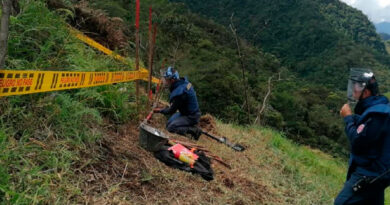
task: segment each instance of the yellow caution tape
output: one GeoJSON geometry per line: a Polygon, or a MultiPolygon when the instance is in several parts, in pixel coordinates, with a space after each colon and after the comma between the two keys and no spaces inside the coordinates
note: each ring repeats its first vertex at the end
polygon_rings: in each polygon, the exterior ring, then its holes
{"type": "MultiPolygon", "coordinates": [[[[120,61],[125,64],[129,65],[131,64],[125,58],[118,54],[105,47],[94,40],[85,35],[81,32],[71,27],[69,27],[70,33],[78,39],[90,46],[104,53],[109,56],[113,57],[115,59],[120,61]]],[[[152,81],[153,83],[158,84],[160,80],[154,77],[152,77],[152,81]]],[[[139,70],[148,72],[148,70],[142,67],[139,70]]],[[[131,66],[135,66],[133,65],[131,65],[131,66]]]]}
{"type": "MultiPolygon", "coordinates": [[[[148,81],[149,71],[141,67],[139,71],[100,72],[76,72],[54,71],[3,70],[0,70],[0,97],[6,96],[30,94],[36,93],[83,88],[127,82],[138,80],[148,81]]],[[[81,33],[81,32],[70,27],[70,32],[77,38],[85,43],[114,58],[124,63],[129,65],[129,63],[126,59],[81,33]]],[[[152,82],[157,84],[161,81],[153,76],[152,82]]]]}
{"type": "Polygon", "coordinates": [[[81,32],[71,27],[69,29],[71,34],[77,38],[78,39],[90,46],[104,53],[109,56],[113,57],[113,58],[122,62],[126,64],[129,64],[129,62],[123,57],[119,55],[107,48],[100,44],[94,40],[85,35],[81,32]]]}
{"type": "Polygon", "coordinates": [[[143,70],[139,71],[108,72],[83,72],[39,71],[0,70],[0,97],[3,96],[19,95],[36,93],[82,88],[106,85],[117,83],[128,82],[136,80],[148,80],[148,72],[143,70]]]}

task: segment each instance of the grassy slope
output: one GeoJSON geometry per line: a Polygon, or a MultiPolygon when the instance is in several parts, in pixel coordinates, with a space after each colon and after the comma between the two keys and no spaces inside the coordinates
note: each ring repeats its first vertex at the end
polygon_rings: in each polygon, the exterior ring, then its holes
{"type": "MultiPolygon", "coordinates": [[[[101,142],[104,132],[101,128],[108,124],[104,121],[122,122],[133,118],[134,110],[128,93],[124,94],[120,89],[133,90],[133,84],[122,84],[114,86],[104,86],[97,88],[9,97],[1,99],[0,114],[0,204],[36,204],[40,202],[47,204],[63,204],[81,193],[80,188],[80,178],[75,170],[87,162],[97,160],[93,157],[89,158],[81,157],[87,153],[93,154],[97,149],[96,144],[101,142]]],[[[21,1],[23,12],[16,17],[11,17],[9,48],[9,54],[6,65],[7,69],[66,70],[82,70],[87,71],[120,70],[127,69],[127,67],[114,61],[109,57],[103,56],[74,38],[70,35],[62,18],[53,12],[49,11],[44,4],[38,1],[29,2],[21,1]]]]}
{"type": "MultiPolygon", "coordinates": [[[[242,176],[259,184],[265,187],[263,190],[253,190],[257,195],[261,196],[265,195],[261,202],[265,204],[332,204],[334,198],[342,188],[345,179],[347,168],[347,161],[334,158],[318,150],[303,146],[298,145],[286,138],[280,133],[270,129],[255,127],[246,128],[222,123],[218,123],[218,132],[243,144],[249,145],[249,149],[243,154],[235,153],[222,146],[203,141],[201,143],[209,146],[218,154],[229,160],[234,168],[232,174],[238,176],[242,176]]],[[[239,194],[236,196],[248,204],[253,203],[247,195],[242,196],[239,194]]],[[[238,186],[234,193],[239,193],[245,186],[238,186]]],[[[389,191],[386,191],[386,202],[390,200],[389,191]]],[[[227,203],[230,201],[218,201],[218,203],[227,203]]],[[[222,177],[218,175],[217,180],[222,177]]]]}
{"type": "Polygon", "coordinates": [[[279,199],[280,204],[330,204],[340,188],[344,179],[345,165],[340,160],[331,158],[331,157],[317,150],[313,150],[307,147],[299,146],[286,139],[279,133],[268,129],[252,127],[248,129],[220,124],[219,128],[223,134],[234,136],[238,136],[242,138],[242,143],[251,145],[246,154],[250,156],[253,161],[237,161],[238,164],[245,162],[244,167],[248,167],[248,175],[253,177],[273,190],[273,194],[279,199]]]}
{"type": "MultiPolygon", "coordinates": [[[[322,152],[297,145],[286,139],[279,133],[268,129],[256,127],[245,128],[218,122],[216,132],[249,147],[244,153],[238,153],[203,137],[199,143],[221,157],[232,166],[230,170],[218,164],[214,165],[216,179],[209,183],[196,176],[169,168],[155,160],[151,154],[146,152],[137,146],[138,135],[136,122],[131,122],[134,110],[130,103],[133,99],[128,99],[128,93],[119,92],[119,88],[133,89],[131,85],[116,85],[97,88],[6,98],[1,100],[0,155],[0,204],[28,204],[125,203],[147,204],[166,203],[188,204],[192,203],[213,204],[330,204],[342,185],[346,169],[345,162],[330,157],[322,152]]],[[[100,70],[120,67],[120,65],[87,47],[69,36],[60,19],[54,16],[39,3],[32,3],[25,8],[25,15],[12,19],[11,48],[8,68],[37,69],[65,67],[74,70],[100,70]],[[51,34],[42,38],[34,32],[51,34]],[[39,41],[41,47],[37,49],[35,41],[39,41]],[[62,56],[58,55],[60,49],[62,56]]],[[[163,127],[165,119],[159,117],[155,126],[163,127]]]]}
{"type": "MultiPolygon", "coordinates": [[[[103,133],[105,141],[112,142],[102,147],[91,146],[84,150],[92,154],[86,154],[70,159],[73,163],[84,163],[81,167],[70,166],[64,169],[66,174],[53,172],[38,171],[39,167],[35,168],[41,178],[48,180],[47,186],[52,186],[52,189],[44,189],[45,193],[35,192],[35,202],[45,202],[62,204],[66,201],[73,203],[95,203],[99,202],[111,204],[116,203],[148,204],[165,203],[190,204],[194,202],[202,204],[225,204],[229,203],[244,204],[331,204],[334,198],[342,187],[346,170],[346,162],[331,157],[319,151],[295,144],[276,131],[264,128],[254,127],[246,128],[228,124],[217,123],[216,132],[242,144],[247,145],[248,149],[242,153],[234,152],[230,149],[206,138],[202,137],[199,144],[205,146],[215,154],[220,156],[234,168],[230,170],[216,163],[212,166],[215,172],[215,180],[211,182],[204,181],[200,177],[172,169],[155,160],[151,154],[144,151],[137,146],[138,133],[133,122],[116,131],[107,131],[103,133]],[[59,184],[53,183],[53,179],[60,180],[59,184]],[[43,198],[49,195],[56,198],[43,198]]],[[[6,143],[15,150],[24,150],[19,157],[28,158],[32,146],[36,155],[43,155],[49,152],[36,144],[31,144],[26,147],[18,146],[14,139],[6,143]]],[[[37,180],[23,182],[27,191],[36,186],[37,180]]],[[[64,148],[50,146],[50,153],[64,153],[64,148]]],[[[164,119],[160,117],[155,126],[163,127],[164,119]]],[[[21,168],[26,171],[34,167],[25,165],[21,168]]],[[[67,158],[60,154],[57,160],[61,161],[67,158]]],[[[184,139],[174,135],[174,138],[184,139]]],[[[63,140],[58,142],[60,144],[64,144],[63,140]]],[[[52,165],[55,169],[59,165],[52,165]]]]}
{"type": "MultiPolygon", "coordinates": [[[[136,145],[138,133],[134,124],[126,128],[128,135],[117,135],[118,144],[112,147],[116,150],[124,149],[138,158],[128,158],[120,154],[116,158],[114,164],[119,163],[120,171],[124,170],[125,166],[132,164],[131,173],[124,174],[125,178],[116,183],[112,180],[108,179],[108,187],[98,194],[94,193],[88,202],[104,201],[106,203],[126,203],[147,204],[166,203],[189,204],[193,202],[201,204],[331,204],[333,199],[341,188],[345,177],[346,165],[341,160],[333,158],[319,151],[294,144],[279,133],[272,130],[258,127],[245,128],[228,124],[217,123],[217,128],[213,131],[249,147],[244,153],[238,153],[205,137],[200,138],[199,144],[205,146],[213,153],[221,157],[232,166],[231,171],[218,163],[214,163],[215,181],[207,182],[196,176],[167,167],[153,158],[151,154],[144,151],[136,145]]],[[[160,117],[154,125],[161,128],[163,127],[164,118],[160,117]]],[[[98,181],[89,185],[93,188],[96,183],[102,183],[98,181]]],[[[186,140],[178,136],[171,136],[182,140],[186,140]]],[[[106,176],[110,179],[116,176],[106,176]]],[[[92,166],[99,167],[98,163],[92,166]]]]}

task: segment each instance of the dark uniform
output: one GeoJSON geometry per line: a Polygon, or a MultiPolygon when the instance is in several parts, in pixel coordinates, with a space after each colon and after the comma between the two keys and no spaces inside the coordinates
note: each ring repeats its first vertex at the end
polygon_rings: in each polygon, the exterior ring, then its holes
{"type": "Polygon", "coordinates": [[[390,184],[390,174],[386,175],[377,181],[358,192],[354,192],[352,188],[360,179],[365,176],[372,179],[380,175],[390,169],[390,108],[388,99],[383,96],[372,96],[358,102],[355,111],[355,115],[351,115],[344,118],[346,125],[345,129],[350,143],[351,149],[347,179],[343,189],[335,200],[335,205],[359,204],[380,205],[384,205],[384,191],[390,184]]]}
{"type": "Polygon", "coordinates": [[[169,119],[166,126],[169,132],[175,133],[183,135],[188,134],[192,134],[195,138],[199,138],[199,130],[195,125],[199,123],[200,118],[201,114],[198,103],[195,90],[192,85],[186,78],[181,78],[173,83],[170,88],[170,102],[171,106],[167,108],[160,111],[163,114],[169,115],[173,114],[169,119]],[[180,112],[176,113],[177,109],[180,112]]]}

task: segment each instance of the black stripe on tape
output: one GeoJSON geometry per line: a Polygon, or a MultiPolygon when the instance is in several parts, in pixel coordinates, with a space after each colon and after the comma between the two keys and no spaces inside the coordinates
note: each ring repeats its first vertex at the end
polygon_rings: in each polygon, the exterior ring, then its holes
{"type": "Polygon", "coordinates": [[[51,86],[50,87],[51,89],[54,88],[54,84],[55,80],[57,74],[54,74],[52,80],[51,86]]]}
{"type": "Polygon", "coordinates": [[[85,78],[86,74],[84,73],[83,72],[82,77],[80,84],[81,86],[84,85],[85,78]]]}
{"type": "Polygon", "coordinates": [[[42,87],[45,74],[43,72],[41,79],[39,89],[43,88],[42,87]]]}
{"type": "Polygon", "coordinates": [[[91,72],[89,82],[88,84],[91,85],[93,81],[94,76],[91,72]]]}
{"type": "Polygon", "coordinates": [[[59,74],[56,74],[55,82],[54,87],[55,88],[56,88],[58,81],[59,74]]]}
{"type": "Polygon", "coordinates": [[[39,89],[38,88],[41,76],[40,72],[38,75],[38,80],[37,78],[35,90],[39,89]]]}

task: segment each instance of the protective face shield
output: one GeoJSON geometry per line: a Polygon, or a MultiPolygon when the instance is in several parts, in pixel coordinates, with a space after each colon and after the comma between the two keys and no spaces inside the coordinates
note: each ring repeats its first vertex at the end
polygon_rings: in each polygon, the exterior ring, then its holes
{"type": "Polygon", "coordinates": [[[356,102],[360,100],[363,94],[363,93],[371,79],[373,78],[374,74],[370,69],[352,68],[350,72],[350,75],[348,85],[347,96],[349,101],[352,102],[356,102]]]}
{"type": "Polygon", "coordinates": [[[354,102],[359,100],[362,95],[364,90],[366,87],[366,83],[362,82],[352,81],[354,80],[349,80],[348,85],[348,89],[347,93],[348,97],[348,100],[354,102]]]}

